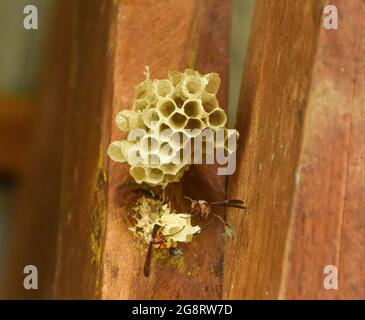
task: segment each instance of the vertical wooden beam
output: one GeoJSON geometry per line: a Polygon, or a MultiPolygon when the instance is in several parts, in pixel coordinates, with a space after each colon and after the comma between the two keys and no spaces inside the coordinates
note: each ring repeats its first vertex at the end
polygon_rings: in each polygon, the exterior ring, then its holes
{"type": "MultiPolygon", "coordinates": [[[[217,72],[221,75],[222,81],[219,97],[222,107],[227,105],[229,40],[230,28],[230,1],[207,0],[201,1],[186,0],[162,1],[152,0],[140,2],[126,0],[120,2],[116,37],[117,41],[115,56],[113,117],[123,108],[129,108],[132,104],[134,86],[144,79],[143,70],[146,65],[150,65],[153,78],[165,77],[169,70],[183,70],[187,67],[192,67],[202,72],[217,72]]],[[[108,212],[106,240],[103,261],[103,278],[102,297],[106,299],[116,298],[131,299],[158,299],[167,298],[171,299],[206,298],[216,299],[221,298],[222,283],[223,243],[220,229],[214,228],[198,236],[194,242],[183,246],[184,258],[175,259],[164,255],[154,259],[152,266],[152,274],[148,279],[143,276],[143,267],[146,251],[146,245],[136,239],[128,230],[130,224],[127,218],[133,200],[129,191],[130,179],[127,173],[128,167],[110,162],[108,169],[108,212]]],[[[191,168],[180,184],[171,186],[167,192],[174,208],[178,210],[188,209],[188,205],[182,196],[187,195],[195,198],[220,199],[224,197],[224,178],[216,176],[216,169],[212,167],[191,168]]],[[[113,124],[111,136],[112,140],[121,137],[118,129],[113,124]]]]}
{"type": "MultiPolygon", "coordinates": [[[[109,141],[122,137],[114,124],[114,115],[123,108],[131,108],[135,85],[143,79],[144,66],[150,65],[153,77],[165,77],[169,70],[193,67],[202,72],[218,72],[223,80],[219,96],[221,105],[226,107],[228,82],[228,55],[230,20],[230,1],[208,0],[133,1],[129,0],[61,0],[57,11],[58,21],[47,70],[37,137],[27,183],[19,199],[20,205],[15,223],[12,250],[15,254],[9,265],[10,272],[7,288],[12,288],[12,293],[6,292],[6,297],[89,298],[221,298],[223,243],[220,229],[213,228],[184,249],[185,257],[178,262],[165,257],[153,262],[152,276],[146,280],[141,273],[146,246],[137,241],[129,230],[128,214],[132,192],[127,186],[130,179],[127,167],[110,162],[106,155],[109,141]],[[22,287],[23,269],[26,264],[34,264],[39,268],[40,290],[26,292],[22,287]]],[[[172,186],[168,192],[173,205],[180,210],[189,205],[182,201],[184,194],[209,200],[224,197],[224,177],[216,178],[214,166],[192,169],[179,186],[172,186]]]]}
{"type": "Polygon", "coordinates": [[[100,258],[103,235],[105,179],[103,165],[109,140],[109,133],[112,80],[113,44],[112,32],[115,19],[116,6],[109,0],[63,0],[58,2],[54,20],[55,24],[50,43],[50,50],[44,62],[44,72],[40,108],[35,114],[37,124],[35,142],[28,161],[25,183],[17,199],[17,208],[12,225],[9,249],[8,274],[2,296],[9,298],[95,298],[99,296],[100,258]],[[38,268],[39,290],[25,290],[23,286],[23,268],[30,263],[38,268]]]}
{"type": "Polygon", "coordinates": [[[223,297],[230,299],[276,299],[280,291],[285,245],[292,211],[296,171],[303,127],[303,120],[308,102],[307,98],[311,83],[311,77],[319,32],[322,9],[322,1],[278,0],[272,1],[258,0],[256,3],[249,49],[242,87],[242,93],[239,106],[237,128],[240,133],[239,151],[237,157],[239,161],[235,175],[229,178],[228,198],[242,198],[247,204],[248,208],[245,215],[234,209],[228,211],[230,222],[237,232],[237,239],[226,244],[224,271],[224,288],[223,297]]]}
{"type": "Polygon", "coordinates": [[[339,9],[339,29],[335,31],[322,29],[319,41],[304,128],[304,139],[296,175],[295,198],[287,246],[286,267],[282,289],[282,298],[325,299],[338,298],[365,299],[365,270],[363,265],[365,261],[364,235],[365,221],[365,151],[364,147],[365,137],[364,107],[365,71],[365,2],[358,0],[330,2],[339,9]],[[339,281],[339,290],[327,290],[324,286],[324,270],[327,265],[333,265],[338,269],[339,281]]]}
{"type": "Polygon", "coordinates": [[[364,53],[365,3],[359,0],[341,1],[330,1],[337,7],[339,14],[339,30],[327,30],[322,27],[320,16],[327,1],[288,1],[280,0],[271,2],[257,1],[250,52],[245,73],[238,125],[243,137],[240,146],[241,158],[238,172],[229,183],[229,196],[242,197],[249,203],[246,216],[238,216],[234,209],[230,211],[230,221],[239,230],[238,241],[227,246],[225,269],[224,296],[228,298],[316,299],[351,298],[364,298],[365,272],[363,266],[365,260],[364,241],[364,166],[365,162],[364,141],[364,53]],[[324,286],[325,266],[336,266],[339,277],[339,290],[327,290],[324,286]]]}

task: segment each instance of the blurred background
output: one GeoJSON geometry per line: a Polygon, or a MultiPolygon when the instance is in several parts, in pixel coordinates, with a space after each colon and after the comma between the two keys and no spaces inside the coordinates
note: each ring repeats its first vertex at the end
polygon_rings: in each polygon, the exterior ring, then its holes
{"type": "MultiPolygon", "coordinates": [[[[22,183],[22,175],[24,167],[24,163],[31,145],[34,131],[34,122],[37,112],[37,106],[40,74],[42,67],[43,56],[50,34],[51,25],[57,2],[63,0],[0,0],[0,151],[0,284],[1,286],[7,256],[12,253],[7,251],[8,245],[9,227],[12,217],[12,209],[16,200],[16,193],[22,183]],[[24,7],[29,4],[35,5],[38,9],[38,16],[39,26],[38,30],[25,30],[23,26],[24,7]]],[[[232,127],[235,122],[235,117],[243,67],[243,63],[249,35],[254,0],[233,0],[233,17],[231,34],[229,112],[229,121],[232,127]]]]}

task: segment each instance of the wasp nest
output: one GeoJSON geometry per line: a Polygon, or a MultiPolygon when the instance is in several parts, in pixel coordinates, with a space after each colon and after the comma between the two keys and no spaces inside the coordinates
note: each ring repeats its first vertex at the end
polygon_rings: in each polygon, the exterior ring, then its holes
{"type": "Polygon", "coordinates": [[[144,196],[138,199],[134,207],[132,208],[135,213],[134,217],[136,222],[135,226],[128,229],[139,235],[150,245],[153,229],[156,224],[162,226],[162,234],[164,235],[166,242],[166,248],[176,247],[179,242],[188,242],[192,241],[194,234],[198,233],[201,230],[199,226],[192,226],[191,223],[190,214],[176,213],[171,211],[170,204],[144,196]]]}
{"type": "MultiPolygon", "coordinates": [[[[227,120],[226,112],[220,108],[216,95],[220,85],[220,78],[218,74],[212,73],[202,75],[196,71],[188,69],[183,73],[176,71],[168,72],[168,79],[158,80],[151,80],[147,69],[146,80],[135,87],[135,98],[132,110],[123,110],[116,116],[116,123],[121,130],[129,133],[128,139],[114,142],[110,145],[108,153],[113,160],[120,162],[128,162],[130,166],[130,174],[137,183],[146,183],[152,185],[165,185],[171,182],[176,182],[180,180],[184,173],[189,167],[190,159],[183,159],[182,151],[190,141],[206,128],[217,129],[225,127],[227,120]],[[142,131],[145,134],[135,134],[134,139],[130,134],[142,131]],[[143,160],[136,163],[137,158],[143,160]],[[132,153],[136,157],[131,157],[132,153]]],[[[211,151],[219,147],[227,149],[224,141],[223,146],[217,146],[213,139],[211,151]]],[[[188,155],[193,157],[194,150],[188,155]]]]}

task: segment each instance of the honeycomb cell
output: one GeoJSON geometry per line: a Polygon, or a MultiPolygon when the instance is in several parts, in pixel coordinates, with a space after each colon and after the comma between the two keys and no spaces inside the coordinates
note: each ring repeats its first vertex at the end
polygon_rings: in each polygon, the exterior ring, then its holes
{"type": "Polygon", "coordinates": [[[207,121],[209,126],[213,128],[217,128],[224,127],[227,121],[227,117],[225,113],[222,109],[217,109],[210,114],[209,115],[207,121]]]}
{"type": "Polygon", "coordinates": [[[166,124],[167,123],[161,122],[159,126],[159,137],[161,141],[170,141],[171,137],[173,133],[173,130],[166,124]]]}
{"type": "Polygon", "coordinates": [[[216,97],[214,95],[210,94],[204,94],[202,98],[202,106],[204,110],[207,114],[209,114],[219,107],[218,101],[216,97]]]}
{"type": "Polygon", "coordinates": [[[177,108],[181,109],[183,107],[185,100],[184,98],[179,95],[177,95],[173,98],[175,103],[175,104],[177,108]]]}
{"type": "Polygon", "coordinates": [[[142,183],[147,177],[145,168],[138,166],[132,166],[129,171],[130,174],[134,179],[137,183],[142,183]]]}
{"type": "Polygon", "coordinates": [[[181,88],[183,95],[187,98],[192,98],[199,97],[203,92],[204,88],[204,84],[201,78],[202,77],[194,76],[189,76],[184,79],[182,83],[181,88]]]}
{"type": "Polygon", "coordinates": [[[122,111],[118,113],[115,120],[117,125],[119,128],[121,130],[125,132],[129,131],[130,127],[129,126],[129,122],[128,120],[133,111],[129,110],[122,110],[122,111]]]}
{"type": "Polygon", "coordinates": [[[122,152],[121,145],[121,141],[114,141],[109,145],[108,152],[109,157],[114,161],[119,162],[125,162],[126,160],[122,152]]]}
{"type": "Polygon", "coordinates": [[[146,176],[147,180],[148,181],[153,184],[158,184],[162,181],[163,175],[163,173],[161,169],[157,168],[147,168],[146,176]]]}
{"type": "Polygon", "coordinates": [[[162,99],[157,105],[158,111],[159,109],[159,114],[166,118],[168,118],[176,109],[177,108],[175,103],[174,100],[170,99],[162,99]]]}
{"type": "Polygon", "coordinates": [[[154,125],[157,126],[160,120],[160,116],[158,110],[159,109],[153,108],[151,109],[149,109],[144,112],[142,117],[144,125],[149,128],[153,128],[154,125]]]}
{"type": "Polygon", "coordinates": [[[203,110],[201,101],[197,99],[190,99],[186,101],[185,102],[183,106],[183,110],[185,114],[188,118],[198,118],[203,116],[203,110]]]}
{"type": "Polygon", "coordinates": [[[157,139],[149,135],[145,135],[141,140],[140,145],[140,152],[146,154],[154,153],[158,151],[160,143],[157,139]]]}
{"type": "Polygon", "coordinates": [[[169,71],[168,73],[168,77],[170,81],[175,87],[179,85],[181,82],[183,78],[183,74],[181,72],[175,71],[169,71]]]}
{"type": "Polygon", "coordinates": [[[185,131],[184,132],[189,136],[194,136],[199,135],[201,131],[204,127],[204,124],[202,120],[198,119],[189,119],[184,129],[185,130],[189,130],[189,134],[185,131]],[[190,132],[191,131],[193,132],[190,132]]]}
{"type": "Polygon", "coordinates": [[[163,80],[156,80],[154,83],[154,89],[157,96],[161,98],[168,97],[172,96],[174,92],[174,87],[172,83],[169,80],[165,79],[163,80]]]}
{"type": "Polygon", "coordinates": [[[176,130],[184,128],[187,122],[187,117],[182,113],[177,111],[173,113],[168,120],[168,123],[171,128],[176,130]]]}
{"type": "Polygon", "coordinates": [[[170,140],[170,145],[176,150],[177,150],[183,147],[189,139],[189,137],[186,133],[182,131],[177,131],[179,132],[173,132],[173,133],[170,140]]]}
{"type": "Polygon", "coordinates": [[[212,94],[216,94],[218,90],[220,85],[220,80],[221,82],[219,75],[215,73],[209,73],[211,74],[207,74],[204,78],[205,79],[207,83],[205,89],[206,92],[212,94]]]}
{"type": "Polygon", "coordinates": [[[165,163],[171,161],[175,153],[175,151],[171,145],[167,142],[162,142],[159,149],[159,154],[161,161],[161,163],[165,163]]]}
{"type": "Polygon", "coordinates": [[[181,169],[180,166],[177,165],[173,163],[168,163],[170,164],[162,164],[160,168],[165,173],[174,175],[181,169]]]}
{"type": "Polygon", "coordinates": [[[145,99],[139,99],[134,101],[133,108],[136,111],[142,111],[150,107],[151,105],[151,103],[145,99]]]}

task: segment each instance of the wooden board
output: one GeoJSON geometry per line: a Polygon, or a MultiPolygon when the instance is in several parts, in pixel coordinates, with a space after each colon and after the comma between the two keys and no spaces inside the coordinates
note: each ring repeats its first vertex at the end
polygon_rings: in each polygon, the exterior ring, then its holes
{"type": "Polygon", "coordinates": [[[31,114],[36,110],[35,103],[33,97],[22,95],[2,95],[0,98],[0,150],[2,150],[0,158],[0,172],[14,177],[20,178],[24,172],[25,160],[26,155],[29,150],[29,145],[32,140],[32,133],[34,129],[33,125],[34,119],[31,114]]]}
{"type": "Polygon", "coordinates": [[[36,133],[35,142],[28,162],[25,182],[16,200],[18,208],[13,216],[9,249],[8,273],[2,295],[8,298],[94,298],[98,296],[98,285],[100,266],[100,250],[102,239],[102,221],[104,214],[103,196],[105,191],[105,176],[103,169],[103,163],[109,139],[112,70],[109,68],[112,62],[113,50],[108,39],[113,29],[115,6],[111,1],[77,0],[63,0],[58,2],[47,59],[43,61],[45,66],[41,90],[40,110],[35,114],[36,122],[36,133]],[[30,264],[37,266],[39,277],[39,290],[23,290],[23,267],[30,264]]]}
{"type": "Polygon", "coordinates": [[[363,266],[365,259],[364,237],[365,217],[365,175],[364,171],[365,161],[364,147],[365,127],[364,117],[365,35],[365,5],[363,1],[351,0],[349,1],[330,1],[338,7],[340,17],[338,31],[327,31],[322,29],[319,41],[305,121],[303,143],[297,172],[295,199],[287,243],[286,270],[282,286],[282,296],[288,298],[321,299],[342,298],[365,299],[365,270],[363,266]],[[327,265],[337,266],[339,278],[339,290],[328,290],[324,288],[324,270],[327,265]]]}
{"type": "MultiPolygon", "coordinates": [[[[223,80],[218,98],[224,108],[227,104],[229,35],[230,31],[230,1],[206,0],[137,1],[61,0],[56,11],[57,15],[46,71],[36,140],[27,174],[27,183],[18,198],[19,208],[13,224],[12,257],[8,265],[9,272],[5,295],[9,297],[25,297],[29,298],[52,297],[61,299],[120,298],[221,298],[223,243],[220,229],[213,228],[202,234],[192,247],[186,246],[184,260],[177,266],[166,257],[153,262],[151,278],[145,279],[141,273],[146,251],[146,245],[142,246],[127,229],[131,225],[127,221],[128,207],[131,203],[133,193],[126,183],[130,180],[126,166],[110,163],[106,153],[109,143],[120,136],[113,119],[117,112],[132,105],[134,86],[142,80],[145,66],[150,65],[153,77],[165,77],[169,70],[193,67],[202,72],[218,72],[223,80]],[[42,278],[39,291],[25,291],[22,286],[23,276],[21,271],[27,263],[36,265],[42,278]]],[[[200,168],[189,172],[180,187],[173,187],[167,192],[176,209],[188,208],[188,203],[182,201],[184,195],[212,199],[224,199],[224,178],[210,177],[215,168],[200,168]]]]}
{"type": "Polygon", "coordinates": [[[229,221],[237,233],[237,239],[226,244],[224,267],[224,298],[231,299],[276,299],[279,295],[286,241],[293,202],[294,184],[303,127],[303,121],[307,107],[309,90],[320,25],[322,5],[320,1],[304,1],[282,0],[272,1],[258,0],[256,4],[243,82],[238,114],[237,127],[240,133],[239,151],[237,156],[239,161],[235,175],[229,178],[228,198],[242,198],[246,203],[248,208],[246,214],[241,214],[236,210],[228,210],[229,221]]]}
{"type": "Polygon", "coordinates": [[[279,1],[257,1],[254,25],[242,92],[238,125],[242,134],[240,163],[238,172],[229,182],[229,197],[242,197],[249,203],[246,216],[239,216],[231,209],[229,213],[230,221],[239,231],[237,242],[228,245],[226,250],[224,274],[224,298],[283,299],[303,299],[364,298],[364,269],[362,265],[365,258],[363,245],[364,211],[364,112],[364,18],[364,1],[331,1],[339,10],[339,30],[327,30],[323,28],[320,19],[325,1],[279,1]],[[338,267],[339,281],[339,290],[328,290],[324,288],[324,269],[328,264],[338,267]]]}
{"type": "MultiPolygon", "coordinates": [[[[207,0],[203,1],[149,1],[141,2],[125,1],[120,2],[115,57],[113,117],[123,108],[129,108],[132,104],[134,86],[144,79],[143,71],[146,65],[150,66],[153,78],[164,78],[169,70],[183,70],[189,66],[203,72],[218,72],[223,80],[219,95],[219,101],[224,108],[227,104],[229,39],[230,29],[230,1],[207,0]]],[[[148,278],[143,277],[143,267],[147,246],[134,237],[128,230],[130,222],[127,218],[133,199],[127,167],[110,161],[108,169],[108,210],[106,238],[103,261],[103,275],[102,298],[109,299],[164,299],[191,299],[198,298],[221,299],[223,251],[222,229],[216,226],[199,235],[194,242],[183,246],[184,257],[177,259],[161,253],[152,263],[152,275],[148,278]]],[[[180,185],[174,185],[166,191],[176,210],[188,210],[190,204],[183,198],[186,194],[193,198],[212,200],[224,198],[224,177],[216,177],[216,168],[192,168],[186,175],[180,185]]],[[[112,140],[122,137],[118,128],[112,125],[112,140]]]]}

